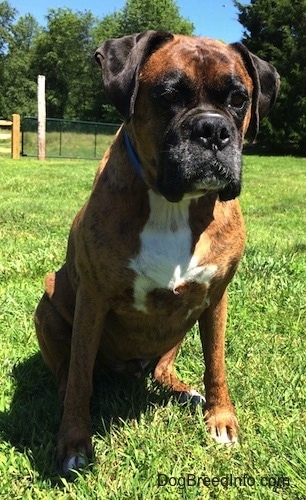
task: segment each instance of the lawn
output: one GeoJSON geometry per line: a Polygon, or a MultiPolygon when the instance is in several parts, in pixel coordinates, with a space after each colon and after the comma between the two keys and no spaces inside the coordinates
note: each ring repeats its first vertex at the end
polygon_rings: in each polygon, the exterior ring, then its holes
{"type": "MultiPolygon", "coordinates": [[[[248,233],[247,249],[238,273],[230,286],[229,314],[226,345],[228,380],[242,430],[242,442],[239,447],[225,448],[214,445],[207,436],[200,410],[183,407],[163,395],[150,379],[134,383],[106,378],[96,383],[92,404],[95,457],[93,466],[70,482],[58,475],[54,462],[54,446],[60,419],[60,408],[53,378],[41,362],[33,326],[33,312],[42,292],[45,273],[58,267],[64,260],[67,235],[73,216],[86,199],[91,187],[98,161],[62,160],[40,162],[35,159],[23,158],[16,162],[2,157],[0,164],[0,238],[0,477],[0,499],[43,499],[162,500],[182,499],[306,499],[306,418],[305,359],[306,301],[305,296],[306,268],[306,159],[245,156],[244,185],[241,200],[248,233]]],[[[187,337],[179,356],[177,365],[180,376],[201,391],[203,366],[198,332],[195,327],[187,337]]]]}
{"type": "MultiPolygon", "coordinates": [[[[115,134],[118,129],[118,125],[106,124],[94,124],[90,122],[63,122],[59,120],[49,121],[47,125],[46,142],[46,157],[51,158],[55,158],[60,157],[64,158],[93,159],[99,159],[108,146],[112,143],[115,134]],[[66,132],[65,126],[72,128],[66,132]],[[74,130],[73,127],[79,127],[79,131],[74,130]],[[53,129],[49,130],[52,125],[53,129]]],[[[23,131],[23,155],[37,157],[37,130],[35,131],[23,131]]],[[[37,128],[36,121],[33,122],[37,128]]]]}

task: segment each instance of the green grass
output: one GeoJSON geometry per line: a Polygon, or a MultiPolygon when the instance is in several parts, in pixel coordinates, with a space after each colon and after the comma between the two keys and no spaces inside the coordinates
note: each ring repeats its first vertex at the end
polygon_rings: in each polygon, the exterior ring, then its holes
{"type": "Polygon", "coordinates": [[[1,157],[10,157],[11,155],[11,139],[9,138],[4,138],[6,139],[1,138],[1,127],[0,130],[0,153],[1,157]]]}
{"type": "MultiPolygon", "coordinates": [[[[95,137],[93,128],[89,121],[88,128],[89,128],[88,133],[65,132],[61,133],[58,131],[46,132],[46,156],[52,158],[52,157],[75,158],[95,158],[99,159],[108,146],[113,142],[114,135],[118,128],[118,126],[116,125],[109,127],[109,134],[99,132],[95,137]]],[[[25,156],[37,156],[37,132],[29,132],[25,131],[23,135],[23,151],[25,156]]],[[[86,125],[84,125],[82,129],[86,130],[86,125]]]]}
{"type": "MultiPolygon", "coordinates": [[[[165,400],[163,393],[149,380],[126,385],[126,381],[103,379],[96,386],[92,404],[95,456],[93,467],[70,482],[58,476],[54,463],[54,446],[60,419],[60,410],[53,378],[41,361],[33,327],[33,312],[42,292],[45,272],[58,268],[64,259],[67,235],[73,216],[88,196],[97,165],[97,161],[63,160],[40,162],[34,159],[0,160],[0,190],[0,384],[0,499],[145,499],[291,499],[306,498],[305,377],[305,320],[306,238],[305,228],[306,208],[305,187],[306,159],[247,156],[245,160],[243,193],[241,199],[248,235],[247,249],[238,273],[230,286],[230,305],[226,344],[228,380],[242,430],[242,445],[236,448],[223,448],[214,445],[207,436],[200,411],[181,407],[174,402],[165,400]],[[172,477],[173,486],[157,487],[158,472],[172,477]],[[203,485],[186,485],[187,474],[195,476],[203,485]]],[[[198,333],[195,328],[186,338],[177,363],[180,376],[201,390],[203,367],[198,333]]]]}

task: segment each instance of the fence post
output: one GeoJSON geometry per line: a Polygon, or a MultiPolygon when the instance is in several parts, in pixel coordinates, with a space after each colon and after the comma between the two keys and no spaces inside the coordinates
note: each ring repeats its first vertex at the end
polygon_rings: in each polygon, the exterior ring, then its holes
{"type": "Polygon", "coordinates": [[[96,158],[97,146],[97,127],[95,123],[94,128],[95,133],[94,136],[94,158],[96,158]]]}
{"type": "Polygon", "coordinates": [[[19,159],[20,157],[20,115],[18,114],[13,114],[12,116],[11,137],[11,158],[14,159],[19,159]]]}
{"type": "Polygon", "coordinates": [[[62,152],[62,123],[64,122],[60,121],[60,138],[59,151],[59,155],[61,158],[62,152]]]}
{"type": "Polygon", "coordinates": [[[46,115],[45,92],[45,75],[38,75],[38,160],[45,160],[46,154],[46,115]]]}

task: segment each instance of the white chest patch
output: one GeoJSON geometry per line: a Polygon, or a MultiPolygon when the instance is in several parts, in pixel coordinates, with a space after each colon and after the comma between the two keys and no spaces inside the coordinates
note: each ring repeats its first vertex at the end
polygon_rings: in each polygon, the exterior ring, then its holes
{"type": "Polygon", "coordinates": [[[134,270],[136,274],[134,285],[134,306],[137,310],[146,312],[146,298],[148,293],[156,288],[171,289],[175,294],[175,289],[183,283],[194,282],[201,284],[209,284],[217,269],[217,265],[199,266],[197,257],[191,255],[191,232],[189,224],[189,206],[192,200],[183,200],[178,203],[171,203],[149,190],[150,215],[140,235],[141,246],[139,254],[130,261],[130,268],[134,270]]]}

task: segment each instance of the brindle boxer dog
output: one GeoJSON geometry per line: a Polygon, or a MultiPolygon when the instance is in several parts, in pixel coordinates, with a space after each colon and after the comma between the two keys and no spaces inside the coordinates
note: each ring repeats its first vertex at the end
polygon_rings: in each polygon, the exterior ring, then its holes
{"type": "Polygon", "coordinates": [[[229,45],[206,38],[189,37],[160,32],[148,32],[107,41],[96,51],[96,58],[101,65],[105,92],[124,119],[124,123],[100,165],[89,200],[75,218],[69,237],[66,261],[61,269],[47,276],[45,292],[38,306],[35,317],[38,340],[44,360],[56,377],[64,407],[57,447],[57,458],[63,471],[84,466],[87,457],[92,455],[89,407],[94,366],[108,371],[139,375],[150,360],[156,360],[154,379],[176,394],[202,402],[204,398],[174,374],[174,362],[182,340],[193,325],[198,322],[206,367],[204,376],[205,394],[204,416],[209,434],[217,443],[236,443],[238,434],[238,425],[226,382],[224,355],[224,339],[227,310],[226,289],[236,270],[244,250],[245,231],[237,197],[241,189],[241,153],[244,136],[248,130],[253,139],[258,131],[259,120],[267,114],[275,100],[279,84],[279,77],[274,67],[255,56],[239,43],[229,45]]]}

